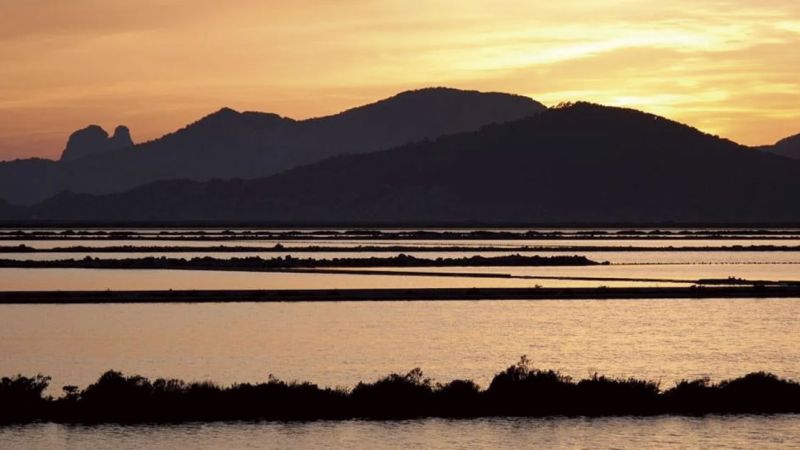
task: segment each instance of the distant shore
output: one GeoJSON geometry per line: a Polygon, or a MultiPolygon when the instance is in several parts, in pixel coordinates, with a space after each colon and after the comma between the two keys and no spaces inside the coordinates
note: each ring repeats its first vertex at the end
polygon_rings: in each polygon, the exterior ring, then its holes
{"type": "Polygon", "coordinates": [[[443,228],[435,229],[372,229],[368,228],[280,229],[243,228],[239,229],[140,229],[132,228],[113,230],[74,229],[70,227],[64,230],[40,228],[29,230],[22,228],[4,229],[0,225],[0,240],[64,240],[87,241],[119,240],[132,241],[246,241],[250,240],[295,241],[380,240],[401,241],[418,240],[463,241],[475,240],[486,241],[519,240],[595,240],[599,241],[628,240],[644,241],[651,240],[717,240],[736,239],[759,240],[796,240],[800,235],[800,228],[765,229],[761,228],[708,228],[672,229],[668,227],[655,229],[625,228],[615,229],[579,228],[562,230],[557,228],[541,229],[478,229],[443,228]]]}
{"type": "Polygon", "coordinates": [[[703,286],[681,287],[578,287],[556,288],[539,287],[523,288],[409,288],[387,289],[303,289],[281,290],[167,290],[95,291],[0,291],[0,304],[74,304],[97,303],[204,303],[227,302],[304,302],[327,301],[446,301],[469,300],[538,300],[623,299],[690,299],[729,298],[800,298],[800,285],[775,285],[771,286],[703,286]]]}
{"type": "Polygon", "coordinates": [[[82,245],[42,248],[23,244],[12,246],[0,246],[0,254],[11,253],[201,253],[205,252],[222,253],[398,253],[403,252],[412,253],[483,253],[487,252],[520,253],[540,252],[555,253],[588,252],[800,252],[800,245],[740,245],[718,246],[624,246],[582,245],[548,246],[544,245],[526,246],[469,246],[457,245],[453,246],[387,245],[327,246],[323,245],[285,246],[278,244],[271,246],[252,246],[230,245],[204,246],[135,245],[109,246],[86,246],[82,245]]]}
{"type": "Polygon", "coordinates": [[[0,220],[0,230],[4,229],[11,230],[29,228],[46,230],[70,228],[75,229],[102,229],[121,230],[134,228],[145,229],[205,229],[212,230],[243,229],[252,230],[269,229],[284,230],[288,229],[303,230],[335,229],[339,230],[368,229],[396,230],[401,229],[445,229],[464,230],[481,229],[504,230],[527,229],[556,229],[560,228],[581,230],[620,229],[634,230],[643,229],[684,230],[689,229],[774,230],[800,230],[800,221],[748,222],[709,222],[691,221],[677,222],[673,221],[605,222],[551,222],[509,221],[499,222],[477,221],[328,221],[276,221],[194,220],[36,220],[29,220],[0,220]]]}
{"type": "Polygon", "coordinates": [[[453,258],[420,258],[404,254],[394,256],[378,257],[300,258],[291,256],[267,258],[258,256],[223,258],[216,258],[207,256],[190,258],[173,258],[148,256],[139,258],[112,258],[104,259],[87,256],[81,259],[37,260],[0,259],[0,268],[28,268],[32,269],[53,268],[110,269],[131,269],[214,270],[241,271],[282,271],[298,269],[339,269],[354,268],[358,269],[379,268],[435,268],[458,267],[553,267],[607,265],[607,262],[595,262],[583,256],[573,255],[544,256],[515,254],[489,257],[477,255],[453,258]]]}

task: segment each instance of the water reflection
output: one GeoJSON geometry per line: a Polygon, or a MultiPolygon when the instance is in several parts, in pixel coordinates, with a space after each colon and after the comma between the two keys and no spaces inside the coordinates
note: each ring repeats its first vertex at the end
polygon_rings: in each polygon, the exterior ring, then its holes
{"type": "Polygon", "coordinates": [[[586,419],[582,418],[445,420],[437,419],[391,422],[346,421],[340,422],[287,423],[219,423],[166,426],[70,426],[50,424],[37,424],[14,427],[0,427],[0,442],[9,448],[62,448],[169,449],[190,447],[197,449],[240,448],[315,448],[382,449],[417,448],[434,449],[467,448],[475,449],[526,448],[572,449],[577,448],[615,448],[660,449],[664,448],[751,449],[789,448],[800,441],[800,416],[789,415],[776,417],[746,416],[693,418],[679,417],[586,419]]]}
{"type": "Polygon", "coordinates": [[[51,374],[56,389],[65,384],[87,385],[109,368],[155,377],[174,377],[190,380],[209,379],[225,383],[240,381],[264,381],[270,372],[286,380],[307,380],[330,386],[351,386],[357,382],[419,367],[440,382],[456,378],[473,379],[484,387],[496,372],[527,354],[535,367],[558,369],[579,379],[597,371],[606,375],[661,380],[666,387],[681,379],[708,376],[718,380],[761,370],[800,380],[800,302],[789,299],[732,300],[518,301],[279,303],[112,305],[0,305],[0,374],[51,374]]]}

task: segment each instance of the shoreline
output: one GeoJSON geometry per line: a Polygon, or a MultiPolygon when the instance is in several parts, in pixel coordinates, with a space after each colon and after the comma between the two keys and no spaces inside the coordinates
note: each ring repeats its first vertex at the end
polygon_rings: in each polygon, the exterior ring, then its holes
{"type": "Polygon", "coordinates": [[[154,380],[110,370],[84,389],[65,385],[63,397],[43,396],[52,378],[43,375],[4,377],[0,381],[0,425],[39,422],[96,424],[103,423],[170,423],[239,420],[296,421],[363,419],[384,420],[431,418],[526,417],[582,416],[589,417],[681,415],[690,416],[713,414],[795,414],[800,412],[800,383],[762,371],[714,383],[706,379],[679,380],[674,387],[662,389],[660,382],[631,378],[610,378],[597,374],[578,380],[555,371],[531,368],[529,359],[523,355],[519,362],[496,374],[485,390],[469,379],[456,379],[443,384],[426,377],[419,367],[405,374],[394,373],[374,381],[361,381],[351,389],[322,387],[311,382],[288,382],[272,377],[265,382],[221,385],[208,381],[198,382],[159,378],[154,380]]]}
{"type": "Polygon", "coordinates": [[[525,256],[518,254],[485,257],[478,255],[456,258],[421,258],[402,254],[389,257],[333,258],[300,258],[292,256],[264,258],[258,256],[222,258],[206,257],[181,258],[149,257],[114,259],[93,258],[89,256],[79,259],[40,260],[0,259],[0,268],[24,268],[28,269],[49,268],[113,269],[214,270],[253,271],[281,271],[299,269],[334,269],[407,268],[496,267],[562,267],[608,265],[608,262],[597,262],[580,255],[566,255],[544,256],[535,255],[525,256]]]}
{"type": "Polygon", "coordinates": [[[614,300],[637,299],[725,299],[748,298],[800,298],[800,286],[796,285],[781,286],[652,287],[593,287],[555,288],[538,287],[524,288],[405,288],[383,289],[318,289],[266,290],[196,290],[64,291],[0,291],[0,304],[47,304],[174,303],[283,302],[400,301],[561,300],[614,300]]]}
{"type": "Polygon", "coordinates": [[[40,253],[199,253],[207,252],[214,253],[375,253],[479,253],[487,252],[500,253],[531,253],[536,252],[559,253],[586,252],[741,252],[800,252],[800,246],[759,245],[705,246],[668,246],[664,247],[654,246],[595,246],[587,245],[565,246],[514,246],[510,247],[494,246],[374,246],[365,245],[347,247],[325,246],[249,246],[136,246],[132,245],[118,246],[74,246],[43,248],[24,245],[8,246],[0,245],[0,254],[17,253],[27,254],[40,253]]]}

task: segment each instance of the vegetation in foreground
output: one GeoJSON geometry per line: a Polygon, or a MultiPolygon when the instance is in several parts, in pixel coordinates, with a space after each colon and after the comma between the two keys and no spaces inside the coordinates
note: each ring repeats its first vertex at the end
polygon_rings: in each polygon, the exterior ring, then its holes
{"type": "Polygon", "coordinates": [[[557,372],[532,369],[524,356],[518,363],[497,374],[485,391],[469,380],[455,380],[445,384],[434,383],[417,368],[406,374],[393,374],[372,383],[360,383],[351,390],[323,388],[311,383],[286,382],[270,377],[267,382],[256,384],[236,384],[224,387],[211,383],[161,379],[153,381],[140,376],[128,376],[109,370],[95,382],[82,390],[74,386],[63,387],[64,395],[57,398],[44,395],[51,379],[45,376],[1,378],[0,383],[0,423],[21,423],[39,421],[93,423],[108,422],[126,423],[237,420],[306,420],[363,418],[370,419],[402,419],[432,417],[462,418],[496,416],[608,416],[621,415],[644,416],[666,414],[696,415],[709,414],[754,414],[800,413],[800,383],[763,372],[753,373],[734,379],[712,384],[706,379],[680,382],[670,389],[661,390],[658,383],[635,379],[615,379],[597,375],[578,381],[557,372]]]}
{"type": "Polygon", "coordinates": [[[517,254],[501,256],[475,256],[455,258],[419,258],[403,254],[391,257],[339,258],[324,259],[287,257],[264,258],[259,257],[229,258],[200,257],[188,258],[149,257],[137,258],[109,259],[94,258],[90,256],[80,259],[46,260],[26,260],[0,259],[0,268],[79,268],[108,269],[178,269],[201,270],[256,270],[263,271],[308,268],[369,268],[392,267],[446,267],[535,266],[580,266],[605,264],[593,261],[583,256],[526,256],[517,254]]]}

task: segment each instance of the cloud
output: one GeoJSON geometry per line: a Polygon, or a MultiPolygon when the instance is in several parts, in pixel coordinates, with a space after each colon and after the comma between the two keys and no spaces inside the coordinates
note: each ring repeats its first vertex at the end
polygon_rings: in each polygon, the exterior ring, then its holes
{"type": "Polygon", "coordinates": [[[1,0],[0,9],[0,158],[28,153],[55,156],[72,130],[90,123],[129,124],[138,138],[154,138],[223,105],[276,112],[300,118],[330,113],[407,89],[430,85],[443,85],[526,94],[548,103],[582,99],[649,110],[749,144],[768,142],[800,131],[796,48],[800,42],[800,3],[793,0],[676,0],[659,4],[628,0],[571,0],[558,2],[500,1],[432,1],[413,4],[395,0],[316,0],[297,2],[245,0],[225,3],[209,0],[72,0],[1,0]]]}

